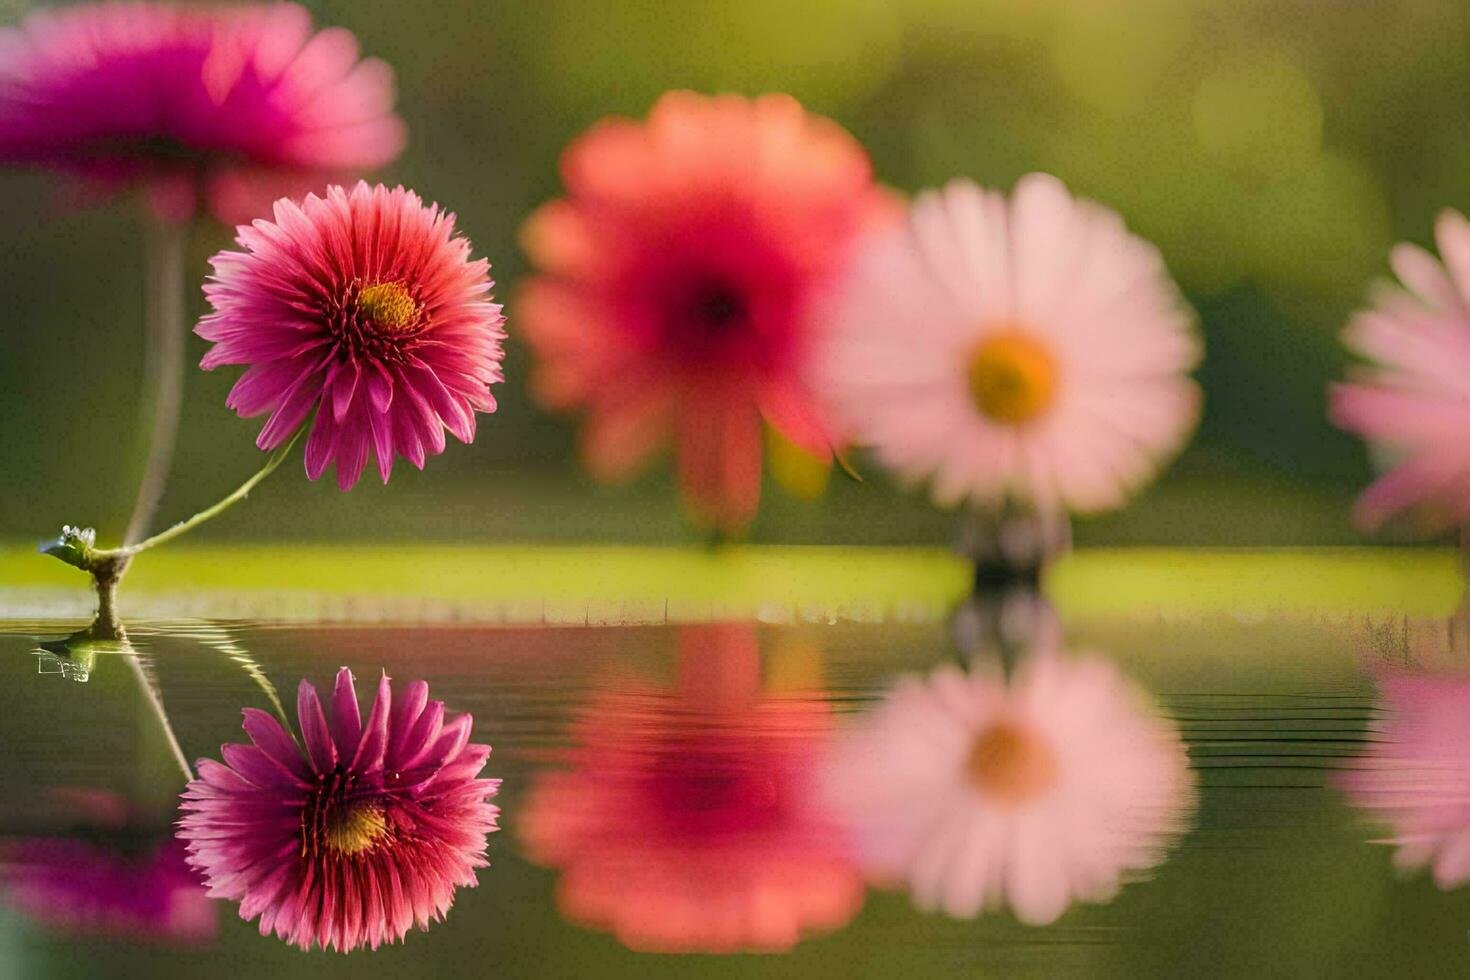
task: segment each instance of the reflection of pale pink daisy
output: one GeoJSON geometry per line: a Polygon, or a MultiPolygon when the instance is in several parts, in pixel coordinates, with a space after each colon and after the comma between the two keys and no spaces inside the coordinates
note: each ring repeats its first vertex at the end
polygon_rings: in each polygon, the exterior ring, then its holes
{"type": "Polygon", "coordinates": [[[565,916],[581,925],[609,931],[630,948],[669,952],[726,952],[788,949],[807,936],[839,928],[857,912],[865,889],[835,820],[815,791],[815,772],[831,730],[831,707],[817,692],[770,694],[760,688],[760,659],[753,632],[745,626],[711,626],[681,630],[677,683],[673,691],[642,684],[604,691],[579,712],[568,768],[541,774],[518,821],[531,858],[561,870],[557,901],[565,916]]]}
{"type": "Polygon", "coordinates": [[[309,12],[295,4],[278,3],[193,9],[158,3],[100,3],[36,11],[17,28],[0,31],[0,160],[49,167],[71,175],[97,195],[141,182],[156,207],[170,217],[186,217],[201,203],[226,221],[242,220],[267,208],[272,200],[319,186],[328,177],[348,175],[389,162],[404,145],[403,124],[393,112],[392,72],[380,60],[360,60],[355,38],[342,28],[313,33],[309,12]]]}
{"type": "Polygon", "coordinates": [[[835,753],[829,773],[829,790],[855,833],[860,860],[876,883],[906,886],[919,906],[966,918],[1005,904],[1025,923],[1052,923],[1073,901],[1108,901],[1126,876],[1155,867],[1184,827],[1195,796],[1185,750],[1173,725],[1152,712],[1111,663],[1094,655],[1075,659],[1046,650],[1029,655],[1009,684],[992,672],[967,675],[952,665],[900,684],[877,710],[861,721],[835,753]]]}
{"type": "Polygon", "coordinates": [[[824,385],[846,436],[872,446],[883,463],[911,481],[930,479],[935,500],[946,507],[966,499],[992,507],[1010,496],[1050,510],[1096,511],[1117,508],[1185,439],[1197,418],[1199,390],[1186,375],[1200,355],[1191,320],[1154,247],[1129,233],[1115,213],[1093,202],[1073,199],[1059,180],[1032,174],[1018,184],[1011,200],[962,180],[918,197],[906,229],[874,238],[855,265],[834,311],[824,385]]]}
{"type": "Polygon", "coordinates": [[[399,940],[416,924],[422,930],[446,915],[459,887],[474,887],[477,868],[486,867],[486,836],[497,829],[498,808],[488,801],[498,792],[499,780],[477,778],[490,754],[490,746],[470,742],[472,719],[466,714],[447,720],[443,702],[429,701],[425,682],[413,682],[395,696],[388,678],[382,676],[367,719],[361,717],[351,673],[344,667],[337,675],[329,720],[312,685],[302,680],[298,694],[299,739],[272,716],[246,707],[244,727],[252,743],[223,745],[223,763],[204,758],[184,793],[178,835],[187,845],[189,863],[205,877],[211,896],[239,901],[241,919],[259,919],[259,928],[305,950],[317,945],[343,952],[399,940]]]}
{"type": "Polygon", "coordinates": [[[1365,752],[1339,780],[1351,801],[1392,830],[1388,841],[1396,845],[1395,864],[1404,869],[1431,867],[1436,884],[1445,890],[1470,882],[1470,675],[1415,675],[1386,672],[1380,679],[1383,716],[1374,726],[1376,735],[1365,752]]]}
{"type": "Polygon", "coordinates": [[[503,316],[491,299],[487,260],[472,260],[470,243],[455,232],[455,215],[425,204],[413,191],[359,182],[354,188],[329,187],[324,198],[309,194],[301,204],[278,200],[273,221],[259,220],[237,232],[242,251],[223,251],[212,259],[215,275],[204,291],[214,310],[200,321],[195,332],[215,344],[200,363],[206,370],[222,365],[248,365],[226,402],[243,417],[270,414],[256,444],[267,451],[287,441],[314,413],[305,452],[305,472],[314,481],[335,461],[337,485],[350,490],[372,455],[382,480],[387,483],[396,455],[422,469],[427,457],[444,451],[446,429],[465,444],[474,440],[477,413],[496,410],[489,386],[502,380],[503,316]]]}
{"type": "Polygon", "coordinates": [[[1345,344],[1375,364],[1360,369],[1353,383],[1335,385],[1331,395],[1331,417],[1336,424],[1367,439],[1375,447],[1398,458],[1397,466],[1367,489],[1358,501],[1356,516],[1361,526],[1372,529],[1397,512],[1415,508],[1429,526],[1470,522],[1470,346],[1470,222],[1452,210],[1441,215],[1435,233],[1445,265],[1417,245],[1399,244],[1391,255],[1392,268],[1406,289],[1382,289],[1373,308],[1359,313],[1344,333],[1345,344]]]}

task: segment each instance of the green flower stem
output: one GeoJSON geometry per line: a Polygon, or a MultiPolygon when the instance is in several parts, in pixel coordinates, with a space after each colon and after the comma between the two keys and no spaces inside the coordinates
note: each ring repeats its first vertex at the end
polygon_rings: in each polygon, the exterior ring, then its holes
{"type": "Polygon", "coordinates": [[[300,436],[300,429],[288,441],[276,449],[263,467],[228,495],[209,507],[157,534],[138,542],[113,549],[93,549],[92,554],[100,558],[128,559],[140,553],[168,542],[205,523],[247,497],[251,490],[278,468],[290,453],[300,436]]]}
{"type": "Polygon", "coordinates": [[[235,640],[230,631],[217,625],[205,622],[200,624],[196,629],[183,635],[196,639],[211,649],[225,656],[242,669],[264,694],[288,733],[292,733],[292,724],[276,689],[263,668],[244,647],[235,640]]]}
{"type": "Polygon", "coordinates": [[[151,392],[142,412],[150,433],[146,459],[133,509],[123,539],[125,545],[134,543],[146,534],[165,489],[176,444],[184,384],[186,317],[184,281],[184,266],[190,225],[149,217],[145,222],[147,364],[144,387],[151,392]]]}
{"type": "Polygon", "coordinates": [[[145,698],[159,723],[171,754],[181,770],[187,781],[193,781],[195,775],[184,753],[164,707],[161,693],[156,679],[149,668],[145,665],[136,651],[130,650],[124,656],[145,698]]]}
{"type": "Polygon", "coordinates": [[[173,540],[213,518],[247,497],[251,490],[281,465],[298,441],[302,430],[298,430],[288,441],[276,449],[263,467],[231,493],[213,505],[147,539],[110,549],[95,548],[95,531],[67,526],[58,540],[42,544],[41,551],[90,574],[98,597],[98,612],[89,632],[97,639],[122,639],[124,635],[116,601],[118,585],[135,555],[173,540]]]}

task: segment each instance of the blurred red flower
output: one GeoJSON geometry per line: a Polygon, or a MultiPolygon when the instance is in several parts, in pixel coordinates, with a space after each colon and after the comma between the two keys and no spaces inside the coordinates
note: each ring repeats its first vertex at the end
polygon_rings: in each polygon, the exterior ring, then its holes
{"type": "Polygon", "coordinates": [[[524,246],[539,271],[519,296],[521,324],[540,361],[534,392],[550,409],[586,411],[582,448],[585,465],[600,480],[626,477],[672,437],[685,506],[696,523],[732,534],[754,517],[760,490],[762,420],[807,452],[830,459],[831,435],[810,389],[814,302],[838,272],[864,228],[898,213],[889,197],[872,181],[870,162],[861,146],[834,122],[808,113],[789,96],[770,95],[755,99],[676,92],[661,97],[644,123],[618,118],[601,122],[567,149],[561,164],[567,195],[540,208],[523,228],[524,246]]]}

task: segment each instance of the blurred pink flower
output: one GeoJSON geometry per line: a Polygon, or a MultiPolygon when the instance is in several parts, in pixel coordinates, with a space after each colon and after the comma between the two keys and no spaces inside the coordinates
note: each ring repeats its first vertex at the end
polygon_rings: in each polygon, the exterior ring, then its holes
{"type": "Polygon", "coordinates": [[[423,203],[414,192],[359,183],[350,191],[329,187],[325,199],[309,194],[301,204],[277,201],[274,222],[261,219],[238,230],[239,251],[222,251],[211,260],[216,272],[204,292],[214,308],[195,328],[200,337],[217,342],[200,363],[206,369],[233,363],[250,366],[231,391],[227,404],[243,417],[271,413],[256,442],[265,451],[286,442],[316,410],[305,452],[306,474],[315,481],[335,459],[337,484],[345,491],[356,483],[371,452],[386,483],[397,453],[421,469],[427,457],[445,450],[445,429],[467,444],[476,436],[475,412],[494,412],[496,405],[488,386],[502,380],[503,316],[491,299],[487,260],[470,261],[470,243],[454,231],[455,216],[423,203]]]}
{"type": "Polygon", "coordinates": [[[1035,173],[1019,181],[1011,200],[961,179],[917,198],[906,227],[874,238],[857,260],[832,312],[822,383],[844,436],[873,447],[882,463],[913,482],[930,479],[935,502],[948,507],[966,499],[993,508],[1012,496],[1043,510],[1099,511],[1119,507],[1185,440],[1198,418],[1199,392],[1187,375],[1201,353],[1188,313],[1153,246],[1129,233],[1115,213],[1091,201],[1075,200],[1057,179],[1035,173]]]}
{"type": "Polygon", "coordinates": [[[376,59],[361,60],[352,34],[336,27],[313,34],[309,13],[298,5],[286,3],[191,9],[160,3],[99,3],[33,12],[20,27],[0,31],[0,161],[53,168],[78,178],[87,194],[107,195],[141,182],[156,210],[173,220],[186,218],[202,205],[230,223],[264,212],[272,201],[390,162],[404,146],[404,125],[394,113],[391,69],[376,59]]]}
{"type": "Polygon", "coordinates": [[[1416,675],[1382,670],[1379,680],[1382,713],[1367,749],[1338,780],[1351,802],[1391,829],[1387,842],[1397,846],[1394,863],[1405,870],[1431,866],[1435,883],[1444,890],[1470,882],[1470,675],[1416,675]]]}
{"type": "Polygon", "coordinates": [[[830,460],[831,433],[811,393],[813,302],[843,263],[861,229],[894,213],[892,204],[873,182],[868,158],[854,138],[828,119],[806,113],[792,98],[772,94],[753,100],[675,92],[660,98],[645,122],[606,120],[568,147],[561,164],[568,196],[541,207],[523,228],[524,248],[540,271],[519,296],[522,329],[539,358],[534,391],[550,409],[587,411],[581,451],[587,468],[601,480],[627,477],[672,437],[686,509],[699,524],[735,533],[754,518],[760,491],[762,419],[799,448],[830,460]]]}
{"type": "Polygon", "coordinates": [[[1470,224],[1461,214],[1447,210],[1436,223],[1436,237],[1446,265],[1418,246],[1400,243],[1391,254],[1391,266],[1406,289],[1381,288],[1371,309],[1358,313],[1343,335],[1345,344],[1375,364],[1357,369],[1354,382],[1333,386],[1329,411],[1335,424],[1368,440],[1370,444],[1395,460],[1394,467],[1361,495],[1355,513],[1359,525],[1372,530],[1397,512],[1413,508],[1428,527],[1439,527],[1470,521],[1470,339],[1470,224]]]}
{"type": "Polygon", "coordinates": [[[0,899],[30,919],[75,939],[93,935],[187,943],[213,940],[218,930],[217,914],[198,875],[185,863],[185,847],[166,836],[157,837],[144,828],[129,802],[119,795],[95,789],[56,794],[78,812],[73,826],[59,819],[57,836],[15,839],[0,846],[0,899]]]}
{"type": "Polygon", "coordinates": [[[830,797],[847,817],[863,865],[875,883],[908,887],[917,906],[966,919],[1006,903],[1020,920],[1033,925],[1054,922],[1074,901],[1103,902],[1115,896],[1123,877],[1155,867],[1185,828],[1193,807],[1194,787],[1186,753],[1173,724],[1157,716],[1110,662],[1096,656],[1074,658],[1043,649],[1028,656],[1009,685],[995,671],[967,675],[955,666],[942,666],[925,679],[906,679],[836,747],[828,775],[830,797]]]}
{"type": "Polygon", "coordinates": [[[529,857],[562,870],[557,902],[570,921],[611,932],[621,943],[638,950],[717,953],[787,950],[809,935],[842,927],[861,907],[864,888],[841,834],[815,794],[814,770],[831,729],[828,704],[817,693],[762,694],[754,633],[744,626],[685,627],[679,639],[678,678],[674,692],[639,684],[604,691],[581,711],[571,733],[570,769],[543,773],[533,786],[519,823],[529,857]]]}
{"type": "Polygon", "coordinates": [[[337,674],[330,724],[311,684],[300,683],[297,709],[304,752],[291,733],[269,714],[246,707],[244,728],[253,743],[222,746],[223,764],[205,758],[197,763],[199,776],[184,791],[178,837],[187,844],[190,864],[204,874],[211,896],[239,901],[243,920],[260,919],[259,929],[306,950],[317,944],[343,952],[401,939],[415,923],[423,930],[448,912],[458,887],[476,886],[476,868],[486,867],[486,837],[497,828],[498,809],[488,801],[498,792],[499,780],[477,779],[492,749],[469,741],[473,719],[466,713],[445,724],[443,702],[428,701],[426,683],[414,681],[397,701],[384,675],[366,723],[361,718],[352,676],[345,667],[337,674]]]}

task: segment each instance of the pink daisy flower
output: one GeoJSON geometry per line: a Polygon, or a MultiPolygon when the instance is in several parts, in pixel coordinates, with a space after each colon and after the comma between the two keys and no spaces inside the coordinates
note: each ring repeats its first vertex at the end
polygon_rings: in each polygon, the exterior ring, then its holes
{"type": "Polygon", "coordinates": [[[1391,830],[1387,842],[1397,847],[1393,863],[1403,869],[1431,868],[1436,885],[1445,890],[1470,882],[1470,676],[1418,675],[1385,672],[1380,676],[1381,714],[1366,752],[1339,779],[1350,801],[1391,830]]]}
{"type": "MultiPolygon", "coordinates": [[[[101,790],[82,790],[63,794],[79,811],[79,821],[63,836],[16,839],[0,846],[0,900],[33,921],[70,936],[93,935],[183,943],[207,942],[215,937],[218,926],[216,911],[196,873],[185,862],[185,847],[168,837],[157,839],[156,828],[148,828],[125,798],[101,790]]],[[[61,820],[57,831],[67,829],[61,820]]]]}
{"type": "Polygon", "coordinates": [[[772,94],[755,100],[679,92],[662,96],[644,123],[614,118],[598,125],[568,148],[561,163],[568,196],[543,206],[523,228],[524,248],[541,273],[523,288],[520,322],[539,359],[534,391],[548,408],[587,412],[581,445],[585,465],[599,479],[626,478],[670,439],[675,445],[679,480],[689,514],[702,525],[733,533],[751,521],[759,501],[763,420],[796,446],[827,461],[831,454],[831,433],[811,390],[814,300],[831,282],[862,229],[891,214],[892,204],[872,180],[870,163],[859,143],[830,120],[807,113],[792,98],[772,94]]]}
{"type": "Polygon", "coordinates": [[[204,292],[215,310],[200,321],[195,332],[216,344],[200,362],[205,369],[231,364],[249,365],[226,401],[242,418],[270,413],[256,445],[267,451],[287,441],[316,409],[305,453],[306,474],[315,481],[335,459],[337,484],[346,491],[356,483],[371,452],[383,482],[388,482],[396,453],[421,469],[427,456],[444,451],[446,429],[465,444],[475,437],[475,413],[496,410],[488,386],[502,380],[503,317],[491,299],[487,260],[470,261],[470,242],[455,233],[453,215],[423,204],[414,192],[359,183],[351,190],[329,187],[324,199],[311,194],[299,205],[288,200],[276,201],[274,221],[260,219],[237,230],[241,251],[222,251],[211,260],[215,271],[204,292]]]}
{"type": "Polygon", "coordinates": [[[499,780],[477,778],[492,749],[469,741],[472,719],[466,713],[446,723],[443,702],[428,701],[427,684],[415,681],[397,701],[384,675],[367,720],[361,720],[352,674],[345,667],[337,674],[329,723],[313,686],[302,680],[297,708],[302,745],[274,717],[256,709],[244,708],[244,728],[253,743],[222,746],[223,763],[200,759],[197,778],[184,791],[178,837],[187,844],[190,864],[204,875],[211,896],[239,901],[242,919],[259,919],[259,928],[305,950],[316,944],[343,952],[399,940],[416,923],[422,930],[448,913],[457,888],[476,886],[476,868],[486,867],[486,837],[497,828],[498,808],[488,801],[498,792],[499,780]]]}
{"type": "Polygon", "coordinates": [[[376,59],[360,60],[355,38],[342,28],[313,33],[309,14],[300,6],[285,3],[193,9],[158,3],[100,3],[32,12],[19,27],[0,31],[0,161],[53,168],[75,177],[92,195],[107,195],[134,183],[144,185],[155,208],[169,218],[185,218],[202,204],[227,222],[258,214],[276,198],[392,161],[406,139],[402,122],[394,113],[391,69],[376,59]]]}
{"type": "Polygon", "coordinates": [[[1051,176],[1036,174],[1021,179],[1011,199],[961,180],[917,198],[906,227],[874,238],[857,260],[833,307],[822,382],[844,435],[873,447],[880,461],[910,481],[930,480],[934,501],[948,507],[965,500],[992,509],[1013,498],[1042,510],[1102,511],[1120,506],[1188,436],[1198,416],[1199,392],[1187,374],[1201,354],[1191,320],[1154,247],[1128,232],[1117,214],[1091,201],[1077,200],[1051,176]]]}
{"type": "Polygon", "coordinates": [[[967,674],[954,666],[942,666],[925,679],[906,679],[837,746],[829,771],[829,792],[855,834],[860,862],[878,884],[907,886],[917,906],[965,919],[1005,904],[1027,924],[1050,924],[1075,901],[1108,902],[1126,877],[1153,868],[1185,828],[1195,797],[1185,749],[1173,724],[1157,716],[1110,662],[1096,656],[1073,658],[1044,649],[1027,656],[1009,684],[994,669],[967,674]]]}
{"type": "Polygon", "coordinates": [[[1417,245],[1399,244],[1391,254],[1391,266],[1406,289],[1381,288],[1371,309],[1358,313],[1342,336],[1346,345],[1375,364],[1359,369],[1352,383],[1335,385],[1330,394],[1330,415],[1335,424],[1362,437],[1395,465],[1359,497],[1355,516],[1363,528],[1376,528],[1397,512],[1414,509],[1430,528],[1470,521],[1470,359],[1470,222],[1457,212],[1447,211],[1437,220],[1436,236],[1445,264],[1417,245]]]}
{"type": "Polygon", "coordinates": [[[529,857],[561,871],[557,903],[570,921],[612,933],[622,944],[637,950],[720,953],[788,949],[807,936],[841,927],[860,909],[864,888],[839,829],[814,791],[813,773],[832,725],[828,703],[815,693],[762,694],[755,637],[747,627],[717,626],[682,630],[675,690],[622,683],[591,700],[574,723],[568,769],[543,773],[533,786],[519,823],[529,857]]]}

